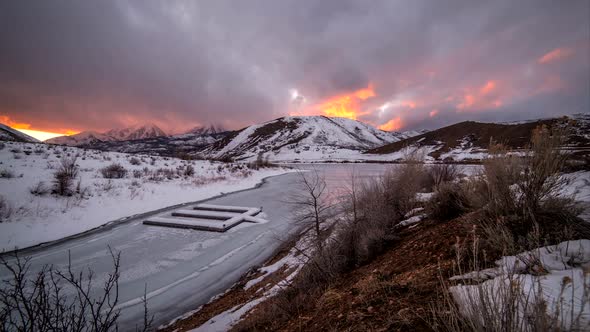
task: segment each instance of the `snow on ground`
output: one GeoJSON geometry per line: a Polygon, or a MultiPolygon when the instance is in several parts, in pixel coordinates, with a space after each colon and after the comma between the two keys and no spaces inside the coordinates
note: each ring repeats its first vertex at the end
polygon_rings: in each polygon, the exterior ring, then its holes
{"type": "MultiPolygon", "coordinates": [[[[590,306],[589,302],[590,276],[590,239],[563,242],[557,245],[543,247],[516,255],[504,257],[496,262],[496,267],[452,277],[451,280],[473,280],[477,281],[486,280],[481,285],[460,285],[450,287],[451,294],[459,306],[462,313],[469,316],[481,314],[482,307],[492,306],[498,309],[516,302],[522,326],[527,326],[525,319],[536,309],[535,305],[544,302],[547,315],[552,318],[556,317],[559,325],[558,330],[584,330],[590,327],[590,306]],[[486,305],[481,304],[486,301],[486,305]]],[[[530,330],[531,326],[522,330],[530,330]]]]}
{"type": "Polygon", "coordinates": [[[563,175],[568,181],[568,185],[564,187],[561,193],[567,196],[573,196],[577,201],[586,202],[590,202],[590,171],[580,171],[578,172],[570,173],[563,175]]]}
{"type": "Polygon", "coordinates": [[[89,230],[121,218],[178,204],[206,199],[221,194],[253,187],[265,177],[286,173],[285,169],[273,169],[253,170],[241,164],[229,164],[206,161],[186,161],[181,159],[98,151],[42,144],[7,142],[0,152],[0,251],[31,246],[65,237],[89,230]],[[74,192],[71,196],[58,196],[50,192],[53,185],[54,174],[59,167],[62,159],[75,157],[79,169],[79,174],[73,184],[74,192]],[[114,163],[120,164],[128,171],[125,177],[120,179],[105,179],[99,170],[114,163]],[[194,175],[184,175],[190,164],[194,170],[194,175]],[[41,193],[34,195],[31,190],[39,186],[41,193]]]}

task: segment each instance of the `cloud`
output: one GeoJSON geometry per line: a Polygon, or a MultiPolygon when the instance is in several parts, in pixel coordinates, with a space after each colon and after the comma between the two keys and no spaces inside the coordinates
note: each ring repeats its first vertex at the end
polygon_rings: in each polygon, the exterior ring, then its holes
{"type": "Polygon", "coordinates": [[[85,1],[64,0],[39,2],[7,1],[0,3],[0,38],[3,48],[0,58],[0,114],[39,129],[101,130],[151,121],[168,131],[180,131],[201,124],[218,123],[232,129],[290,114],[328,114],[326,106],[342,104],[341,96],[350,96],[348,116],[380,126],[399,118],[404,128],[433,127],[464,119],[511,118],[528,118],[589,110],[590,34],[589,1],[574,0],[563,3],[541,0],[478,2],[462,0],[400,2],[381,0],[368,2],[353,0],[298,1],[294,0],[210,1],[85,1]],[[362,99],[353,93],[369,87],[373,95],[362,99]],[[300,96],[294,104],[290,92],[294,88],[300,96]],[[436,116],[429,116],[433,109],[440,110],[436,116]]]}
{"type": "Polygon", "coordinates": [[[396,118],[390,120],[386,123],[379,126],[379,129],[387,131],[396,131],[402,128],[403,126],[402,121],[400,117],[396,117],[396,118]]]}
{"type": "Polygon", "coordinates": [[[567,58],[571,56],[573,52],[571,49],[565,48],[557,48],[553,50],[540,57],[537,62],[540,64],[546,64],[558,61],[567,58]]]}

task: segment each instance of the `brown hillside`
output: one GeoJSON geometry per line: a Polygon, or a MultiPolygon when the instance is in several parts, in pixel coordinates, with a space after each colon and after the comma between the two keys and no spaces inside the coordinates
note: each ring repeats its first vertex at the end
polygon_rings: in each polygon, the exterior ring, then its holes
{"type": "Polygon", "coordinates": [[[269,320],[260,318],[271,311],[266,307],[276,305],[272,300],[262,303],[243,320],[234,327],[233,331],[430,331],[430,306],[440,300],[443,289],[439,278],[453,275],[453,265],[456,258],[454,248],[458,241],[468,240],[472,238],[473,223],[469,220],[474,216],[465,216],[449,222],[424,222],[413,228],[404,230],[400,235],[400,241],[372,262],[349,273],[336,280],[317,298],[311,310],[302,312],[285,322],[274,321],[272,326],[266,325],[269,320]]]}
{"type": "Polygon", "coordinates": [[[368,151],[365,153],[384,154],[393,153],[407,147],[414,147],[431,146],[436,147],[430,156],[437,158],[443,153],[456,148],[471,148],[485,150],[489,147],[490,142],[502,143],[510,149],[522,149],[529,143],[533,129],[539,126],[556,127],[569,127],[566,145],[576,154],[587,155],[590,144],[590,117],[584,114],[576,114],[572,118],[568,117],[548,119],[515,124],[484,123],[469,121],[459,123],[428,132],[424,134],[389,144],[368,151]]]}
{"type": "Polygon", "coordinates": [[[424,134],[396,142],[374,149],[367,151],[367,153],[382,154],[386,154],[395,152],[407,146],[415,144],[419,146],[432,145],[442,145],[440,152],[447,151],[460,145],[464,138],[468,139],[473,146],[484,148],[489,146],[490,141],[499,142],[513,149],[522,148],[530,141],[532,130],[538,126],[543,125],[551,126],[556,123],[557,119],[552,119],[520,124],[510,124],[482,123],[471,121],[462,122],[435,130],[424,134]]]}

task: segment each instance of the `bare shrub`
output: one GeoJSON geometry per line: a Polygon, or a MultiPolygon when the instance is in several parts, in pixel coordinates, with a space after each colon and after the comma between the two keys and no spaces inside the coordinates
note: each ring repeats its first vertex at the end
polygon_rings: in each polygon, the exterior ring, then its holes
{"type": "Polygon", "coordinates": [[[426,205],[426,208],[429,216],[438,220],[451,220],[469,211],[471,207],[471,205],[466,188],[462,185],[457,183],[441,182],[436,187],[435,193],[426,205]]]}
{"type": "Polygon", "coordinates": [[[315,236],[315,242],[319,251],[323,246],[323,224],[327,221],[330,216],[329,212],[331,205],[326,188],[326,183],[324,178],[316,169],[308,173],[303,172],[299,172],[299,191],[290,196],[289,204],[292,204],[296,222],[306,229],[313,229],[315,236]]]}
{"type": "MultiPolygon", "coordinates": [[[[117,321],[121,312],[117,307],[119,297],[120,253],[115,253],[111,250],[113,269],[106,277],[101,290],[98,294],[93,295],[94,275],[90,269],[87,273],[74,271],[70,259],[67,267],[63,270],[56,269],[52,266],[45,265],[34,275],[30,275],[31,260],[27,258],[23,259],[16,254],[13,261],[9,262],[0,256],[0,263],[7,272],[9,277],[4,278],[4,282],[0,288],[0,328],[4,331],[105,331],[118,330],[117,321]]],[[[144,294],[144,310],[145,314],[143,331],[149,330],[154,317],[149,317],[147,310],[147,302],[144,294]]]]}
{"type": "Polygon", "coordinates": [[[0,169],[0,178],[4,178],[7,179],[12,178],[14,177],[14,173],[10,170],[6,169],[0,169]]]}
{"type": "Polygon", "coordinates": [[[125,177],[127,173],[127,169],[126,169],[121,165],[117,163],[112,164],[101,169],[100,168],[100,173],[102,174],[104,178],[111,179],[118,179],[123,178],[125,177]]]}
{"type": "Polygon", "coordinates": [[[482,180],[480,184],[480,192],[483,197],[480,201],[484,204],[488,211],[494,211],[494,213],[505,215],[513,212],[516,208],[516,197],[515,193],[512,189],[512,185],[517,182],[520,171],[520,165],[521,161],[519,157],[514,155],[509,155],[505,146],[496,144],[490,147],[490,157],[484,160],[483,164],[484,168],[482,180]]]}
{"type": "Polygon", "coordinates": [[[0,143],[0,150],[2,150],[6,147],[5,143],[1,142],[0,143]]]}
{"type": "Polygon", "coordinates": [[[573,200],[559,196],[559,192],[568,183],[559,173],[566,163],[568,156],[559,150],[565,139],[565,132],[561,129],[550,130],[544,126],[534,129],[531,140],[530,149],[518,156],[509,155],[504,147],[495,145],[491,149],[493,155],[484,162],[484,174],[480,178],[479,189],[475,196],[480,196],[476,201],[484,207],[488,214],[495,219],[507,221],[506,225],[513,233],[514,239],[518,241],[520,237],[525,237],[535,228],[540,228],[541,232],[555,232],[555,228],[559,228],[559,223],[579,224],[576,220],[576,216],[580,211],[573,200]],[[556,223],[555,219],[558,215],[560,221],[556,223]]]}
{"type": "Polygon", "coordinates": [[[353,173],[345,198],[344,205],[346,217],[338,220],[330,227],[321,227],[329,224],[324,219],[316,217],[315,210],[322,211],[322,198],[325,193],[325,183],[319,175],[311,173],[303,184],[306,189],[302,191],[303,199],[298,200],[308,212],[307,235],[311,232],[314,243],[312,252],[301,250],[300,254],[306,257],[307,261],[295,278],[265,305],[265,314],[254,321],[240,327],[243,331],[264,329],[270,326],[276,326],[277,322],[296,318],[303,312],[314,306],[317,301],[334,280],[340,278],[350,270],[371,260],[397,239],[394,227],[408,211],[416,206],[415,195],[422,187],[424,172],[422,165],[415,163],[408,163],[392,170],[379,179],[360,183],[353,173]],[[320,224],[320,236],[314,233],[320,224]],[[315,244],[318,238],[324,239],[321,244],[315,244]]]}
{"type": "Polygon", "coordinates": [[[433,188],[436,188],[443,183],[452,181],[457,179],[459,175],[459,170],[456,164],[452,164],[445,163],[441,164],[436,164],[432,165],[427,168],[427,173],[429,177],[432,182],[433,188]]]}
{"type": "Polygon", "coordinates": [[[255,161],[248,164],[248,167],[257,170],[261,168],[265,168],[274,166],[269,160],[269,156],[264,157],[264,153],[260,152],[260,154],[259,152],[255,161]]]}
{"type": "Polygon", "coordinates": [[[133,170],[132,175],[133,173],[133,177],[137,179],[137,178],[141,178],[143,176],[143,172],[140,170],[133,170]]]}
{"type": "Polygon", "coordinates": [[[139,165],[141,164],[141,160],[135,157],[131,157],[129,160],[129,163],[132,165],[139,165]]]}
{"type": "Polygon", "coordinates": [[[30,188],[30,192],[32,195],[39,196],[43,196],[49,193],[49,190],[46,185],[45,182],[41,181],[40,181],[32,187],[30,188]]]}
{"type": "Polygon", "coordinates": [[[561,152],[560,148],[565,141],[566,137],[565,133],[559,129],[550,130],[544,126],[534,130],[531,140],[530,152],[525,155],[523,165],[517,185],[521,193],[519,204],[522,208],[526,218],[534,219],[535,214],[545,199],[553,197],[567,184],[566,180],[558,174],[563,168],[568,158],[567,154],[561,152]]]}
{"type": "Polygon", "coordinates": [[[178,175],[175,169],[169,168],[159,168],[154,171],[149,173],[149,175],[148,179],[151,181],[159,182],[164,180],[165,179],[170,180],[174,179],[178,177],[178,175]]]}
{"type": "Polygon", "coordinates": [[[13,209],[10,203],[4,196],[0,195],[0,222],[3,222],[7,220],[12,215],[13,211],[13,209]]]}
{"type": "Polygon", "coordinates": [[[388,192],[394,188],[387,186],[395,183],[392,179],[386,180],[385,178],[393,175],[389,172],[384,178],[374,181],[361,183],[353,176],[350,182],[346,204],[347,218],[339,222],[336,236],[337,250],[336,255],[342,259],[342,269],[347,270],[361,265],[370,260],[383,251],[388,244],[397,239],[394,230],[394,225],[400,221],[401,213],[397,209],[401,204],[391,204],[391,201],[384,198],[393,196],[388,192]]]}
{"type": "Polygon", "coordinates": [[[9,151],[15,154],[18,154],[22,152],[23,151],[19,148],[16,147],[9,150],[9,151]]]}
{"type": "Polygon", "coordinates": [[[416,194],[424,189],[424,179],[427,175],[423,164],[417,161],[411,161],[392,169],[385,174],[382,180],[382,189],[386,202],[391,208],[391,212],[394,213],[393,217],[398,219],[402,217],[417,206],[416,194]]]}
{"type": "Polygon", "coordinates": [[[184,167],[183,174],[186,177],[190,177],[194,176],[195,172],[195,170],[193,166],[189,164],[184,167]]]}
{"type": "Polygon", "coordinates": [[[234,161],[232,157],[226,155],[224,156],[223,156],[217,159],[214,160],[225,163],[233,163],[234,161]]]}
{"type": "Polygon", "coordinates": [[[73,180],[77,177],[79,169],[76,163],[76,157],[65,157],[61,159],[59,167],[54,174],[53,187],[52,192],[59,195],[64,196],[68,196],[72,194],[72,186],[73,180]]]}

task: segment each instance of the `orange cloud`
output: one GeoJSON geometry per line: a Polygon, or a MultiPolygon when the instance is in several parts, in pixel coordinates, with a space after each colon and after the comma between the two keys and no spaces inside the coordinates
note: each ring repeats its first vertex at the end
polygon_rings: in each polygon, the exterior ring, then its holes
{"type": "Polygon", "coordinates": [[[9,117],[5,115],[0,115],[0,123],[2,123],[6,125],[15,129],[28,129],[32,126],[31,125],[27,123],[18,122],[14,121],[9,117]]]}
{"type": "Polygon", "coordinates": [[[486,83],[480,90],[480,94],[485,95],[489,94],[490,93],[496,89],[496,82],[492,80],[491,80],[487,82],[486,83]]]}
{"type": "Polygon", "coordinates": [[[380,126],[379,125],[379,129],[386,131],[395,131],[400,129],[404,126],[400,117],[397,117],[392,119],[386,123],[380,126]]]}
{"type": "MultiPolygon", "coordinates": [[[[331,117],[342,117],[356,120],[358,116],[362,114],[360,103],[362,101],[376,96],[373,86],[371,84],[366,88],[361,89],[348,94],[344,94],[331,97],[324,101],[309,107],[303,111],[304,114],[313,115],[319,114],[331,117]]],[[[290,114],[294,116],[298,114],[290,114]]]]}
{"type": "Polygon", "coordinates": [[[439,110],[435,109],[433,110],[429,113],[429,115],[431,118],[436,116],[437,114],[438,116],[439,110]]]}
{"type": "Polygon", "coordinates": [[[498,107],[502,106],[502,102],[500,98],[499,81],[495,80],[489,80],[482,86],[478,88],[468,88],[464,89],[464,95],[458,98],[454,98],[450,100],[458,99],[459,101],[456,107],[460,111],[466,111],[480,109],[498,108],[498,107]]]}
{"type": "Polygon", "coordinates": [[[66,135],[71,135],[79,133],[79,131],[68,129],[42,130],[33,129],[32,125],[28,123],[20,122],[13,120],[7,115],[0,115],[0,122],[8,126],[18,130],[27,134],[42,141],[51,138],[66,135]]]}
{"type": "Polygon", "coordinates": [[[557,48],[547,53],[538,59],[537,62],[540,64],[546,64],[554,62],[568,57],[572,55],[574,51],[568,48],[557,48]]]}

